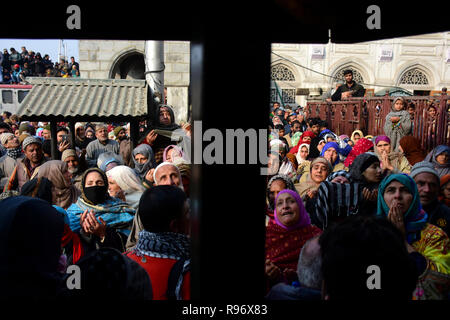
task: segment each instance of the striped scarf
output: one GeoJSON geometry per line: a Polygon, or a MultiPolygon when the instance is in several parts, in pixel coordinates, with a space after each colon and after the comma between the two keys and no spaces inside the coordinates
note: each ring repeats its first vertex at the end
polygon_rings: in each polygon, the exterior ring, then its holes
{"type": "Polygon", "coordinates": [[[361,196],[361,188],[358,183],[344,184],[325,181],[320,184],[318,191],[317,199],[315,203],[315,209],[311,214],[312,223],[323,230],[328,227],[330,221],[356,214],[358,213],[359,203],[361,196]]]}

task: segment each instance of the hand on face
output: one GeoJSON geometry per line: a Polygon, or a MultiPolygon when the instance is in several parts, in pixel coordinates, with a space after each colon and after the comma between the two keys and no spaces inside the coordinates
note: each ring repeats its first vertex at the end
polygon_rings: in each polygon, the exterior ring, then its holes
{"type": "Polygon", "coordinates": [[[393,200],[392,203],[391,207],[388,214],[388,220],[392,223],[401,231],[404,236],[405,234],[405,229],[404,218],[400,208],[398,204],[397,200],[393,200]]]}

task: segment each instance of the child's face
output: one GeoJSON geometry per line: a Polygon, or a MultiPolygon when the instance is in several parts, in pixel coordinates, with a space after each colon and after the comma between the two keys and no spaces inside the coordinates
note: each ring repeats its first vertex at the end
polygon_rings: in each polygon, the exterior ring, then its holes
{"type": "Polygon", "coordinates": [[[397,111],[399,111],[403,109],[403,101],[399,99],[397,100],[396,101],[394,105],[394,109],[397,111]]]}

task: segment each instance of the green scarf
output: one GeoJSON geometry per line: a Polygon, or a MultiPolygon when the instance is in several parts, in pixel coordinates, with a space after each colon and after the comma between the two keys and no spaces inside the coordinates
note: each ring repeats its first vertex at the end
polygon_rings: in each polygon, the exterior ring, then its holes
{"type": "Polygon", "coordinates": [[[425,226],[429,215],[423,210],[420,201],[419,193],[415,181],[409,176],[405,174],[391,174],[384,178],[380,184],[378,191],[378,195],[377,216],[386,218],[390,210],[384,199],[384,192],[387,186],[394,180],[398,181],[406,187],[413,196],[413,199],[410,206],[405,214],[404,213],[405,228],[407,235],[407,240],[410,244],[417,240],[417,235],[425,226]]]}

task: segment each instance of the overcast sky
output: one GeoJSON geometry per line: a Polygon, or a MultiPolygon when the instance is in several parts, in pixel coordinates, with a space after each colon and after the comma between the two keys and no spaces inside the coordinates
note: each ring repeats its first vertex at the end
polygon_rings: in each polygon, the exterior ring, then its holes
{"type": "MultiPolygon", "coordinates": [[[[42,57],[46,54],[48,54],[53,62],[58,62],[58,58],[59,48],[60,39],[6,39],[2,38],[0,41],[0,49],[2,53],[5,48],[10,52],[11,47],[15,48],[20,54],[22,48],[20,47],[25,46],[27,50],[31,50],[35,52],[35,53],[40,52],[42,57]]],[[[78,53],[78,40],[71,40],[63,39],[63,44],[67,45],[67,55],[69,59],[72,55],[78,62],[79,51],[78,53]]],[[[64,52],[62,48],[61,52],[64,56],[64,52]]]]}

